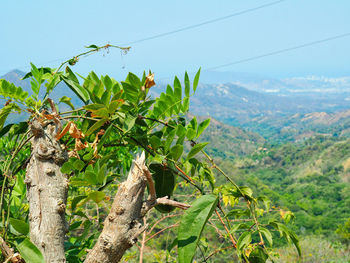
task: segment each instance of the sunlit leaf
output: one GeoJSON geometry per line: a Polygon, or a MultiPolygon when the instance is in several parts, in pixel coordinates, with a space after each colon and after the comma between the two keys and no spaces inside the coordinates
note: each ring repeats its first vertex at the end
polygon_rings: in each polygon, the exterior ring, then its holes
{"type": "Polygon", "coordinates": [[[185,211],[184,215],[182,216],[178,232],[178,259],[179,263],[191,263],[196,252],[196,248],[202,232],[208,220],[214,211],[218,201],[218,197],[215,195],[204,195],[199,198],[193,203],[189,209],[185,211]]]}
{"type": "Polygon", "coordinates": [[[23,238],[25,239],[18,239],[14,241],[14,243],[20,254],[26,262],[27,263],[45,263],[44,258],[40,251],[28,238],[23,238]]]}

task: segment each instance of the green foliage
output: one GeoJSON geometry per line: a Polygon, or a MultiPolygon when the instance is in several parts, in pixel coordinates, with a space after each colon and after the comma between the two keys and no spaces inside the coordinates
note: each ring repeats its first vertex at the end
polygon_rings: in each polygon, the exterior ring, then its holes
{"type": "Polygon", "coordinates": [[[192,262],[198,242],[204,227],[210,217],[214,211],[218,201],[218,197],[214,195],[204,195],[196,200],[188,210],[184,214],[181,220],[181,223],[178,231],[178,244],[179,262],[181,263],[192,262]]]}
{"type": "Polygon", "coordinates": [[[340,237],[342,242],[344,242],[346,244],[350,244],[350,218],[343,224],[338,226],[336,232],[340,237]]]}
{"type": "Polygon", "coordinates": [[[14,100],[14,101],[23,103],[27,98],[28,96],[28,92],[24,91],[21,87],[16,87],[13,83],[9,83],[9,82],[3,79],[1,79],[0,82],[0,97],[1,95],[3,99],[9,99],[14,100]]]}
{"type": "Polygon", "coordinates": [[[25,239],[21,239],[15,240],[15,245],[18,250],[20,254],[26,262],[31,263],[45,263],[44,259],[41,253],[38,249],[28,238],[23,238],[25,239]]]}
{"type": "MultiPolygon", "coordinates": [[[[153,176],[153,179],[155,183],[156,196],[159,197],[163,197],[168,196],[169,198],[172,197],[176,182],[176,176],[172,170],[165,164],[151,163],[153,164],[150,164],[149,168],[153,176]]],[[[157,210],[163,213],[168,213],[174,210],[176,208],[169,205],[161,205],[161,204],[156,206],[157,210]]]]}

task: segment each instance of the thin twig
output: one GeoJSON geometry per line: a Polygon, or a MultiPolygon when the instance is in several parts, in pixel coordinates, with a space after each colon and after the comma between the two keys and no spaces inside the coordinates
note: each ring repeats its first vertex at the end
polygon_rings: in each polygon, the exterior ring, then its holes
{"type": "MultiPolygon", "coordinates": [[[[145,230],[142,235],[142,238],[140,250],[140,256],[139,263],[142,263],[143,261],[143,256],[145,245],[146,240],[146,236],[147,234],[145,230]]],[[[147,216],[143,217],[143,222],[145,226],[147,224],[146,220],[147,221],[146,217],[147,216]]]]}
{"type": "Polygon", "coordinates": [[[149,230],[147,234],[151,234],[151,233],[156,226],[161,222],[168,218],[170,218],[175,217],[180,215],[178,214],[171,214],[167,215],[163,217],[154,223],[150,230],[149,230]]]}
{"type": "Polygon", "coordinates": [[[217,210],[216,208],[215,211],[215,212],[220,220],[226,231],[229,236],[234,247],[237,248],[236,242],[228,229],[226,225],[222,219],[220,215],[217,210]]]}
{"type": "Polygon", "coordinates": [[[228,247],[217,249],[207,256],[206,259],[207,260],[214,255],[221,251],[229,249],[235,247],[233,246],[228,246],[228,247]]]}
{"type": "Polygon", "coordinates": [[[100,47],[97,47],[88,51],[82,53],[75,56],[71,59],[69,59],[63,62],[58,68],[55,72],[56,73],[66,64],[70,62],[73,58],[74,63],[77,62],[79,57],[90,54],[91,53],[99,51],[99,50],[104,48],[106,49],[110,47],[118,48],[125,51],[127,51],[132,47],[122,47],[108,44],[100,47]]]}
{"type": "Polygon", "coordinates": [[[179,223],[175,223],[175,224],[169,226],[159,231],[147,239],[146,240],[145,242],[147,242],[151,239],[163,232],[167,230],[168,229],[173,228],[179,226],[179,223]]]}

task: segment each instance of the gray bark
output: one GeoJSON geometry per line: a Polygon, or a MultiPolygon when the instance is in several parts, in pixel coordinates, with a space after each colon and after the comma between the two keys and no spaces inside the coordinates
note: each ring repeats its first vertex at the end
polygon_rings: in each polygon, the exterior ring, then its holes
{"type": "Polygon", "coordinates": [[[146,226],[142,226],[140,221],[143,216],[142,209],[144,192],[146,187],[147,179],[144,173],[145,165],[145,157],[143,153],[141,157],[137,157],[132,168],[129,173],[127,180],[120,185],[116,195],[110,212],[104,222],[104,227],[95,245],[86,257],[85,263],[112,263],[119,262],[126,250],[135,244],[139,235],[143,232],[146,226]]]}
{"type": "Polygon", "coordinates": [[[56,125],[52,123],[45,126],[35,119],[30,125],[31,131],[34,136],[31,141],[32,147],[32,153],[30,161],[27,167],[25,182],[27,186],[27,197],[30,207],[29,211],[30,239],[41,251],[47,263],[61,263],[66,262],[64,248],[64,239],[66,231],[65,213],[66,199],[67,201],[68,180],[66,176],[59,171],[63,163],[68,159],[67,154],[60,146],[59,142],[55,140],[56,130],[56,125]]]}

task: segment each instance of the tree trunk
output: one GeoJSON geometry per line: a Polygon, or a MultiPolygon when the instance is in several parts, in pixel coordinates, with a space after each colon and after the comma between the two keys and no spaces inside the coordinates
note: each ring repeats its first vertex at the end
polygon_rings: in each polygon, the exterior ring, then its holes
{"type": "Polygon", "coordinates": [[[145,230],[140,221],[143,216],[142,212],[143,198],[147,180],[144,173],[145,165],[145,158],[144,153],[139,157],[137,157],[132,168],[129,173],[127,180],[120,185],[116,195],[110,212],[104,222],[104,227],[100,236],[99,237],[97,242],[93,248],[89,253],[84,263],[112,263],[119,262],[126,250],[135,244],[137,240],[137,237],[145,230]]]}
{"type": "Polygon", "coordinates": [[[65,210],[67,198],[68,182],[67,177],[61,173],[60,169],[63,163],[68,159],[67,154],[60,146],[59,142],[55,140],[56,130],[56,124],[49,124],[45,127],[40,121],[34,120],[30,125],[31,131],[34,136],[31,141],[32,147],[32,153],[30,161],[27,167],[25,183],[27,184],[27,198],[30,206],[29,213],[30,235],[31,240],[41,251],[47,263],[59,263],[66,262],[64,248],[64,239],[66,231],[65,210]]]}

